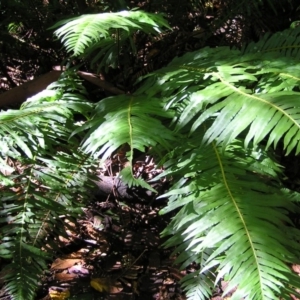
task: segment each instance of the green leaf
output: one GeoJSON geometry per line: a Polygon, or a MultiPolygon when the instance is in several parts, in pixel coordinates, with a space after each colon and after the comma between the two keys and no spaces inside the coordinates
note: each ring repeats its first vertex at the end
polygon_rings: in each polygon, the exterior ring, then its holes
{"type": "MultiPolygon", "coordinates": [[[[282,292],[291,280],[295,280],[295,276],[286,265],[296,259],[300,249],[298,245],[291,246],[291,241],[285,233],[290,229],[284,224],[288,224],[287,209],[293,210],[293,205],[277,187],[275,182],[273,187],[262,181],[262,176],[273,177],[276,181],[277,174],[267,169],[272,168],[272,164],[266,166],[265,170],[256,168],[256,158],[259,152],[254,151],[250,157],[239,142],[235,142],[223,150],[214,145],[203,147],[198,151],[196,137],[194,138],[195,148],[193,152],[185,152],[184,148],[179,160],[168,166],[173,169],[172,176],[185,176],[190,179],[184,181],[180,178],[171,191],[162,196],[169,196],[168,206],[161,212],[166,213],[182,207],[162,235],[173,235],[164,245],[168,247],[176,247],[174,253],[180,253],[178,261],[185,265],[192,254],[194,259],[211,249],[202,266],[200,274],[210,273],[215,274],[217,283],[225,276],[230,283],[224,294],[237,287],[233,299],[239,299],[245,297],[251,299],[275,299],[277,294],[282,292]],[[186,250],[191,255],[182,255],[186,250]],[[209,182],[206,178],[210,178],[214,182],[209,182]]],[[[198,277],[194,274],[188,277],[189,287],[191,291],[198,288],[204,293],[204,287],[199,287],[198,277]]],[[[265,152],[260,151],[260,155],[267,157],[265,152]]],[[[203,295],[199,299],[205,299],[203,295]]]]}
{"type": "Polygon", "coordinates": [[[61,40],[64,44],[68,52],[74,52],[75,57],[76,56],[81,54],[92,45],[94,45],[93,51],[96,50],[95,47],[102,47],[111,53],[110,47],[111,49],[116,43],[114,38],[109,40],[109,37],[113,36],[113,29],[121,30],[126,32],[124,39],[126,39],[136,31],[139,30],[149,34],[157,34],[161,32],[161,28],[170,28],[166,20],[160,15],[138,11],[123,11],[116,13],[105,13],[89,15],[84,15],[74,18],[58,22],[52,28],[61,27],[54,32],[61,40]]]}

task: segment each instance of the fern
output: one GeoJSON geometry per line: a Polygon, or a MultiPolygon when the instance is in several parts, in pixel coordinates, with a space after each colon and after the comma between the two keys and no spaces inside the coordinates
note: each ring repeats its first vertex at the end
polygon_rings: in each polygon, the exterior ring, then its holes
{"type": "Polygon", "coordinates": [[[61,27],[54,32],[63,42],[68,52],[73,52],[75,57],[82,54],[87,57],[93,55],[92,64],[98,63],[98,69],[105,66],[117,67],[118,57],[122,47],[129,39],[131,50],[135,55],[136,52],[133,40],[133,33],[139,30],[145,33],[157,35],[161,32],[162,28],[170,28],[162,16],[140,11],[123,11],[116,13],[104,13],[100,14],[86,15],[58,22],[52,28],[61,27]]]}
{"type": "MultiPolygon", "coordinates": [[[[113,97],[102,100],[95,108],[95,113],[90,121],[86,122],[87,123],[76,131],[89,129],[82,147],[88,153],[100,155],[103,160],[108,157],[123,144],[128,143],[131,148],[127,155],[130,165],[132,166],[134,149],[145,152],[146,147],[154,146],[158,144],[162,146],[166,149],[171,149],[171,143],[175,138],[171,131],[162,124],[159,118],[169,119],[173,117],[172,111],[165,111],[161,102],[157,99],[145,99],[144,97],[122,95],[113,97]]],[[[121,170],[122,179],[130,186],[141,185],[152,190],[152,188],[142,180],[134,178],[131,167],[121,170]]]]}
{"type": "MultiPolygon", "coordinates": [[[[174,121],[178,132],[186,132],[186,143],[182,151],[172,153],[173,159],[165,163],[166,171],[162,176],[176,176],[180,178],[164,197],[169,197],[169,203],[162,213],[167,213],[182,208],[162,235],[173,235],[165,245],[169,247],[178,246],[175,251],[182,262],[182,254],[189,263],[194,256],[195,261],[208,250],[212,252],[200,271],[189,276],[185,286],[191,299],[206,299],[205,288],[201,288],[203,294],[195,292],[199,286],[199,276],[209,271],[216,275],[215,284],[224,276],[229,280],[229,285],[224,294],[237,287],[232,299],[276,299],[279,295],[287,300],[291,291],[290,285],[298,287],[297,278],[286,265],[298,261],[299,253],[299,246],[288,233],[293,230],[283,224],[290,224],[286,212],[296,210],[290,198],[289,191],[283,190],[277,183],[281,181],[277,174],[280,170],[268,157],[263,149],[256,150],[259,144],[265,145],[266,151],[272,144],[276,147],[281,140],[287,154],[294,150],[299,154],[299,88],[299,66],[296,60],[277,53],[263,55],[243,54],[239,51],[227,48],[207,49],[201,51],[187,54],[172,61],[169,66],[151,75],[137,93],[147,93],[149,98],[155,96],[157,92],[168,99],[166,106],[178,110],[174,121]],[[237,144],[236,138],[242,138],[237,144]]],[[[284,41],[285,34],[289,35],[289,30],[281,34],[284,41]]]]}
{"type": "Polygon", "coordinates": [[[276,146],[279,140],[284,137],[283,142],[288,154],[294,149],[299,153],[299,124],[297,115],[299,110],[298,100],[299,94],[297,90],[299,82],[299,72],[294,59],[283,57],[278,58],[278,54],[270,55],[270,54],[255,56],[251,54],[242,56],[239,51],[233,51],[228,48],[208,49],[194,53],[189,53],[182,57],[174,60],[169,66],[161,71],[165,75],[153,74],[159,78],[154,84],[151,78],[140,91],[151,90],[150,96],[161,87],[162,81],[167,92],[162,91],[163,96],[169,97],[170,91],[179,89],[180,84],[183,90],[170,98],[170,105],[176,103],[183,106],[176,125],[178,131],[188,124],[192,119],[194,123],[190,125],[190,134],[208,119],[214,118],[212,125],[208,129],[203,139],[203,143],[210,143],[215,140],[226,145],[230,143],[246,129],[250,127],[245,139],[245,146],[252,142],[256,145],[263,140],[267,140],[267,147],[272,144],[276,146]],[[176,77],[181,74],[181,80],[185,79],[185,84],[176,81],[176,77]],[[205,87],[198,90],[196,84],[205,87]],[[184,98],[186,98],[186,105],[182,104],[184,98]]]}
{"type": "MultiPolygon", "coordinates": [[[[107,155],[126,141],[132,148],[143,150],[149,137],[143,121],[139,122],[138,117],[147,120],[148,116],[167,117],[167,112],[172,112],[173,119],[169,126],[175,126],[175,131],[169,132],[151,121],[151,146],[160,147],[165,145],[155,135],[158,131],[168,133],[167,139],[174,146],[165,159],[165,172],[160,176],[170,176],[175,181],[169,192],[162,196],[170,199],[162,214],[180,210],[163,233],[164,236],[173,236],[166,242],[165,247],[175,247],[174,253],[183,268],[193,261],[199,264],[200,270],[187,275],[182,282],[190,299],[205,299],[211,295],[212,287],[225,277],[230,283],[224,294],[235,288],[233,299],[275,299],[280,296],[286,300],[294,288],[299,288],[298,277],[289,269],[288,264],[298,262],[299,246],[291,237],[300,235],[296,229],[292,230],[288,212],[296,210],[294,203],[300,197],[291,198],[291,192],[281,188],[281,169],[272,159],[270,149],[281,141],[288,154],[294,149],[299,152],[298,92],[299,68],[297,61],[281,52],[242,54],[242,51],[222,47],[214,49],[206,48],[175,59],[165,68],[146,76],[147,78],[134,95],[107,99],[98,105],[98,112],[86,126],[90,131],[84,145],[85,151],[107,155]],[[177,133],[181,138],[181,146],[172,141],[177,133]],[[149,110],[149,104],[162,106],[154,111],[149,110]],[[136,115],[131,112],[132,107],[136,110],[136,115]],[[133,127],[131,120],[136,120],[133,127]],[[158,114],[159,109],[164,115],[158,114]]],[[[282,41],[289,35],[290,31],[282,33],[282,41]]],[[[132,158],[132,150],[128,156],[132,158]]]]}
{"type": "MultiPolygon", "coordinates": [[[[2,148],[3,156],[25,156],[24,163],[31,165],[23,174],[11,176],[9,181],[22,191],[18,196],[8,188],[2,198],[2,222],[12,221],[3,228],[3,243],[0,247],[1,256],[14,259],[8,269],[20,278],[21,284],[11,276],[6,276],[7,290],[21,298],[25,296],[25,282],[32,298],[38,277],[31,278],[26,268],[13,272],[16,263],[25,267],[30,263],[36,274],[41,274],[47,256],[36,249],[46,248],[43,238],[47,229],[63,235],[63,230],[56,227],[59,211],[71,216],[79,211],[80,205],[71,200],[77,189],[85,190],[89,178],[81,182],[81,177],[93,163],[89,156],[100,156],[104,159],[124,143],[129,145],[128,159],[132,164],[134,148],[142,151],[151,146],[164,163],[165,172],[161,175],[173,179],[170,191],[160,197],[168,197],[168,204],[160,213],[177,213],[162,234],[169,237],[164,246],[173,248],[176,261],[185,268],[194,262],[200,267],[183,278],[182,283],[189,299],[208,299],[214,286],[224,278],[230,282],[224,296],[237,287],[231,299],[289,299],[295,288],[300,288],[297,276],[290,270],[289,264],[298,263],[300,251],[298,243],[299,230],[294,227],[287,214],[298,210],[299,194],[283,188],[283,170],[274,157],[274,150],[281,142],[286,153],[300,152],[299,112],[299,63],[297,59],[298,29],[291,29],[274,38],[269,36],[254,46],[264,52],[254,51],[251,45],[242,51],[224,47],[202,49],[175,59],[166,67],[146,76],[135,93],[104,99],[94,107],[86,101],[82,87],[76,78],[70,77],[56,85],[53,90],[39,95],[26,103],[20,111],[9,111],[0,113],[2,148]],[[83,126],[77,128],[72,117],[76,111],[89,119],[83,126]],[[72,153],[56,151],[56,147],[64,143],[72,148],[72,153]],[[287,51],[289,43],[294,48],[292,52],[287,51]],[[41,181],[46,191],[36,183],[41,181]]],[[[110,64],[116,61],[115,41],[129,39],[134,31],[139,30],[153,34],[159,27],[169,27],[160,16],[131,11],[118,13],[87,16],[61,22],[57,26],[62,26],[56,33],[74,55],[90,55],[89,49],[105,49],[96,59],[103,65],[106,58],[111,57],[110,64]]],[[[130,166],[120,173],[129,186],[138,185],[150,188],[148,184],[134,177],[130,166]]],[[[46,246],[54,250],[54,242],[46,246]]]]}
{"type": "MultiPolygon", "coordinates": [[[[289,219],[286,214],[288,210],[292,211],[296,209],[292,202],[287,200],[285,191],[281,191],[278,181],[278,175],[273,171],[279,168],[272,163],[262,150],[253,152],[245,151],[241,142],[233,143],[223,151],[213,144],[198,151],[199,145],[199,137],[194,136],[195,148],[182,155],[180,160],[176,159],[167,163],[172,175],[180,178],[164,197],[169,197],[169,205],[160,213],[165,213],[181,207],[181,210],[163,233],[165,235],[173,234],[165,246],[178,246],[174,253],[180,253],[177,260],[185,265],[210,250],[210,252],[200,272],[196,272],[185,279],[188,293],[199,288],[199,281],[205,272],[212,272],[216,277],[216,283],[226,275],[229,284],[225,293],[239,286],[232,299],[276,299],[276,295],[281,293],[284,298],[289,297],[289,291],[283,293],[280,288],[297,282],[297,274],[292,274],[286,263],[298,261],[299,245],[287,237],[289,219]],[[183,242],[185,245],[184,250],[180,248],[183,242]],[[256,164],[258,155],[260,164],[256,164]]],[[[192,299],[206,299],[206,295],[198,296],[192,299]]]]}
{"type": "Polygon", "coordinates": [[[56,85],[55,90],[48,89],[25,102],[20,110],[9,110],[0,114],[1,138],[5,143],[1,145],[2,157],[9,156],[19,160],[24,165],[21,173],[14,172],[10,177],[12,185],[2,190],[0,215],[2,240],[0,247],[0,256],[11,260],[4,271],[7,292],[16,299],[33,299],[42,273],[46,268],[46,262],[51,256],[54,250],[58,250],[58,241],[49,239],[46,241],[48,234],[68,237],[64,231],[66,218],[62,219],[62,215],[66,215],[69,220],[81,214],[81,206],[89,189],[90,171],[93,167],[94,162],[79,149],[79,139],[73,138],[69,139],[72,132],[76,127],[72,121],[74,113],[88,114],[92,106],[77,92],[82,90],[81,83],[71,74],[66,73],[62,79],[56,85]],[[72,80],[72,87],[65,88],[65,83],[72,80]],[[82,195],[78,198],[78,190],[82,195]]]}
{"type": "Polygon", "coordinates": [[[298,45],[299,40],[300,28],[298,27],[288,29],[283,32],[279,32],[274,34],[267,33],[258,43],[250,43],[244,47],[243,52],[250,53],[273,52],[277,52],[281,53],[286,57],[290,57],[299,58],[299,43],[298,45]]]}

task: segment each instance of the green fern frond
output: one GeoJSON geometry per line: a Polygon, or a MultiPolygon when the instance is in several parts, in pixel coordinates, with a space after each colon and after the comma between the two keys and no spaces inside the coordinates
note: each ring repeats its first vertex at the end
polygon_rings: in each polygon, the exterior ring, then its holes
{"type": "Polygon", "coordinates": [[[126,182],[129,188],[136,186],[139,186],[154,192],[156,193],[156,190],[151,187],[144,179],[140,178],[135,178],[132,169],[132,165],[121,170],[120,175],[119,175],[123,182],[126,182]]]}
{"type": "Polygon", "coordinates": [[[294,28],[291,28],[284,31],[273,34],[269,33],[265,34],[263,38],[259,42],[255,43],[253,42],[245,46],[242,52],[245,53],[256,53],[275,52],[280,53],[286,57],[293,57],[298,60],[300,56],[300,48],[299,44],[300,40],[300,30],[299,26],[294,28]]]}
{"type": "MultiPolygon", "coordinates": [[[[165,111],[161,100],[156,98],[148,99],[142,96],[124,95],[103,99],[96,107],[94,117],[83,126],[76,131],[77,132],[90,128],[82,147],[88,153],[99,155],[104,159],[108,157],[123,144],[128,143],[130,150],[127,154],[129,162],[132,165],[134,149],[145,152],[146,147],[154,146],[158,144],[170,150],[170,142],[175,140],[174,134],[168,128],[164,126],[160,120],[172,118],[174,114],[170,111],[165,111]]],[[[133,174],[125,169],[123,172],[124,179],[131,185],[135,185],[142,182],[130,176],[133,174]]]]}
{"type": "Polygon", "coordinates": [[[69,121],[72,121],[74,113],[80,113],[84,115],[88,114],[93,109],[93,104],[87,102],[84,96],[75,92],[64,92],[62,85],[60,89],[52,90],[46,90],[28,99],[22,106],[20,110],[10,110],[1,112],[0,117],[0,137],[2,144],[0,148],[0,152],[4,157],[7,155],[19,159],[22,155],[22,151],[27,157],[32,158],[36,149],[45,147],[53,134],[55,138],[53,136],[52,143],[59,145],[64,140],[68,140],[73,129],[75,129],[74,124],[71,126],[69,121]],[[63,126],[68,123],[68,126],[63,126]],[[32,149],[29,148],[29,140],[30,146],[32,149]]]}
{"type": "MultiPolygon", "coordinates": [[[[39,166],[36,170],[30,169],[25,170],[23,174],[18,176],[15,180],[19,179],[20,183],[13,186],[21,192],[17,194],[9,190],[3,190],[1,197],[1,232],[4,237],[3,242],[0,248],[0,256],[13,259],[13,264],[16,259],[19,264],[26,264],[26,260],[37,259],[35,253],[31,253],[34,257],[24,253],[24,247],[32,247],[32,252],[35,248],[47,250],[51,253],[58,247],[57,241],[49,240],[46,245],[45,240],[47,233],[58,234],[65,236],[63,221],[59,215],[63,214],[71,216],[76,216],[80,211],[80,204],[75,202],[75,197],[76,193],[74,184],[74,191],[64,184],[64,178],[71,172],[60,172],[61,177],[56,174],[52,176],[46,170],[45,165],[43,165],[44,171],[39,166]],[[15,234],[20,234],[20,238],[17,240],[15,234]],[[23,179],[26,175],[27,182],[23,179]],[[4,226],[8,222],[10,223],[4,226]]],[[[10,277],[13,281],[15,275],[16,276],[26,284],[27,278],[25,272],[23,277],[19,278],[22,275],[16,275],[19,270],[15,268],[10,277]]],[[[41,272],[37,270],[33,273],[39,276],[41,272]]],[[[17,299],[31,299],[25,297],[17,299]]]]}
{"type": "Polygon", "coordinates": [[[91,15],[86,15],[66,20],[60,21],[51,28],[61,27],[54,32],[64,43],[67,51],[74,52],[75,56],[82,54],[92,45],[97,47],[101,47],[105,44],[95,44],[102,40],[109,48],[116,44],[116,39],[110,39],[113,34],[112,29],[117,29],[126,32],[125,39],[134,32],[140,30],[148,34],[157,34],[161,32],[161,28],[170,28],[168,24],[161,15],[152,14],[140,11],[124,11],[116,13],[106,13],[91,15]]]}
{"type": "MultiPolygon", "coordinates": [[[[173,225],[175,225],[175,219],[169,225],[163,232],[163,236],[173,236],[165,242],[164,246],[175,248],[171,256],[177,256],[175,263],[181,265],[181,269],[187,268],[192,264],[196,266],[196,270],[192,271],[182,278],[180,282],[182,287],[185,291],[188,299],[196,299],[203,300],[210,299],[213,291],[215,287],[214,284],[216,277],[216,270],[212,271],[208,271],[201,273],[201,269],[204,267],[207,260],[212,253],[212,249],[207,249],[200,254],[196,256],[194,252],[189,248],[189,241],[185,241],[184,238],[183,230],[174,230],[173,225]]],[[[186,211],[181,209],[176,216],[176,219],[183,218],[187,216],[186,211]]],[[[193,214],[193,211],[189,211],[189,215],[193,214]]]]}
{"type": "MultiPolygon", "coordinates": [[[[179,180],[171,191],[163,196],[170,199],[166,208],[161,211],[165,213],[181,207],[178,213],[163,234],[168,235],[175,235],[166,242],[166,247],[175,246],[180,259],[181,252],[187,250],[196,259],[206,251],[211,249],[210,255],[205,261],[199,274],[210,271],[216,275],[216,283],[226,275],[229,285],[224,294],[237,287],[232,299],[240,299],[244,297],[255,300],[268,299],[276,299],[281,293],[284,298],[289,294],[285,289],[292,281],[295,285],[297,276],[287,267],[287,263],[296,262],[299,255],[299,246],[287,237],[289,219],[286,211],[295,209],[293,205],[276,185],[276,176],[271,177],[272,171],[265,172],[257,168],[256,161],[257,152],[247,153],[239,143],[234,143],[222,151],[214,145],[203,147],[198,151],[188,152],[180,158],[176,165],[170,163],[169,168],[174,169],[174,176],[179,175],[186,177],[179,180]],[[180,249],[182,243],[189,244],[180,249]]],[[[190,275],[189,280],[189,289],[198,287],[199,277],[190,275]]],[[[260,161],[268,159],[264,152],[260,151],[260,161]]],[[[268,161],[266,167],[272,168],[268,161]]],[[[188,261],[192,261],[190,257],[185,256],[188,261]]]]}
{"type": "Polygon", "coordinates": [[[214,277],[213,275],[208,272],[201,274],[200,271],[195,271],[185,276],[181,281],[181,285],[183,289],[184,289],[186,293],[186,297],[189,299],[195,299],[204,300],[209,299],[212,295],[212,291],[214,287],[213,283],[213,279],[210,277],[214,277]]]}
{"type": "Polygon", "coordinates": [[[59,244],[58,239],[46,239],[47,235],[68,237],[65,231],[66,226],[65,222],[69,220],[75,221],[78,215],[82,213],[82,206],[85,200],[89,198],[89,192],[91,188],[91,177],[90,172],[93,168],[93,161],[85,155],[74,150],[72,154],[59,153],[50,159],[44,157],[52,157],[50,153],[43,152],[33,160],[28,161],[32,166],[25,169],[22,174],[12,177],[15,183],[14,188],[18,190],[18,195],[9,189],[2,191],[0,219],[1,223],[1,233],[3,237],[3,242],[0,247],[0,256],[13,260],[8,266],[9,270],[9,276],[5,278],[7,288],[16,299],[34,299],[28,295],[34,294],[38,286],[38,279],[46,268],[45,263],[47,258],[51,257],[54,250],[58,250],[59,244]],[[39,259],[36,252],[43,248],[45,253],[39,259]],[[22,266],[21,270],[13,265],[22,266]],[[66,220],[60,216],[68,216],[66,220]],[[27,262],[32,265],[27,268],[27,262]],[[18,284],[19,280],[23,284],[18,284]]]}
{"type": "MultiPolygon", "coordinates": [[[[50,257],[43,251],[38,248],[31,246],[26,243],[22,241],[21,233],[17,234],[17,238],[14,238],[15,247],[8,247],[6,248],[10,250],[13,257],[13,262],[5,267],[3,271],[6,274],[3,278],[7,284],[4,289],[11,295],[16,299],[24,300],[27,299],[33,299],[35,295],[36,288],[39,283],[39,275],[48,267],[45,263],[50,257]]],[[[1,246],[0,251],[1,253],[2,251],[1,246]]],[[[5,246],[8,244],[6,241],[5,246]]]]}
{"type": "Polygon", "coordinates": [[[85,56],[90,57],[91,59],[91,66],[97,66],[98,73],[104,66],[106,71],[107,71],[109,67],[113,68],[117,68],[119,65],[119,57],[121,53],[127,53],[129,48],[129,53],[136,56],[136,49],[131,32],[123,31],[116,29],[115,31],[111,30],[111,36],[98,42],[93,44],[85,50],[85,56]]]}
{"type": "Polygon", "coordinates": [[[163,97],[168,98],[168,107],[177,108],[180,113],[175,121],[178,132],[189,124],[192,132],[206,120],[212,120],[212,124],[208,129],[204,137],[204,143],[210,143],[215,140],[226,145],[230,143],[243,132],[247,130],[245,141],[246,147],[251,141],[256,145],[265,139],[268,146],[276,145],[281,138],[287,153],[295,149],[296,153],[300,153],[300,124],[298,116],[300,110],[299,101],[299,85],[300,79],[299,64],[295,59],[268,55],[260,55],[259,59],[256,55],[250,54],[242,56],[238,50],[233,51],[228,48],[211,49],[207,48],[195,53],[190,53],[171,62],[169,66],[161,70],[163,74],[155,72],[138,92],[147,92],[151,98],[152,94],[161,93],[163,97]]]}
{"type": "Polygon", "coordinates": [[[63,215],[75,220],[78,215],[82,213],[81,207],[91,190],[91,172],[94,168],[96,162],[80,150],[80,140],[75,137],[71,137],[71,133],[78,127],[75,123],[74,114],[89,114],[94,106],[86,101],[81,83],[77,83],[77,79],[72,80],[72,74],[66,73],[52,88],[57,90],[47,90],[29,99],[22,106],[20,110],[8,110],[0,113],[0,136],[7,144],[1,144],[0,151],[3,159],[6,155],[16,158],[22,165],[22,172],[14,171],[8,178],[11,184],[1,189],[0,204],[0,216],[2,243],[0,247],[0,256],[11,260],[7,267],[8,275],[4,278],[7,290],[14,299],[26,300],[33,299],[42,273],[46,268],[46,261],[59,246],[58,240],[45,240],[48,235],[68,237],[65,231],[67,220],[62,218],[63,215]],[[65,85],[69,80],[73,83],[65,85]]]}

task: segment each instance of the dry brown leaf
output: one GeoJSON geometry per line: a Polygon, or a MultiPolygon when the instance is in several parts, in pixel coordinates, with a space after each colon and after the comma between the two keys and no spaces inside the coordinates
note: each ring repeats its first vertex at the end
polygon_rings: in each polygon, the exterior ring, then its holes
{"type": "Polygon", "coordinates": [[[50,288],[49,291],[49,295],[51,299],[60,300],[64,300],[70,297],[70,291],[67,289],[54,289],[50,288]]]}
{"type": "Polygon", "coordinates": [[[111,285],[109,293],[111,294],[115,294],[120,293],[123,289],[122,284],[120,282],[116,281],[113,285],[111,285]]]}
{"type": "Polygon", "coordinates": [[[168,285],[170,285],[174,283],[174,280],[168,277],[169,278],[166,278],[163,282],[163,284],[168,285]]]}
{"type": "Polygon", "coordinates": [[[59,236],[58,238],[60,242],[66,244],[70,243],[71,239],[70,238],[66,238],[62,236],[59,236]]]}
{"type": "Polygon", "coordinates": [[[51,270],[61,270],[69,268],[73,266],[77,263],[81,262],[82,264],[82,260],[80,259],[65,259],[58,258],[52,263],[51,267],[51,270]]]}
{"type": "Polygon", "coordinates": [[[297,265],[296,264],[292,265],[292,267],[293,271],[297,273],[298,274],[300,274],[300,265],[297,265]]]}
{"type": "Polygon", "coordinates": [[[67,255],[65,255],[64,254],[63,259],[78,259],[82,258],[83,254],[87,253],[88,251],[89,253],[89,250],[84,248],[82,248],[76,252],[73,252],[67,255]]]}
{"type": "Polygon", "coordinates": [[[77,278],[77,274],[73,274],[61,273],[56,273],[54,276],[56,280],[61,281],[69,281],[74,279],[77,278]]]}

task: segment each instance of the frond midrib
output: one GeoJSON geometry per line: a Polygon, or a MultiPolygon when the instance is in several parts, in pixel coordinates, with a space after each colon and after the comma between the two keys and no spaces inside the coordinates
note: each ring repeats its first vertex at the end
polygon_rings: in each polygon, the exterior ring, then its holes
{"type": "Polygon", "coordinates": [[[266,298],[265,297],[263,292],[264,290],[262,281],[262,277],[259,262],[258,264],[258,259],[253,241],[247,225],[242,213],[232,193],[228,183],[226,177],[225,171],[223,165],[222,160],[214,142],[213,141],[212,146],[213,148],[220,168],[221,174],[222,179],[230,199],[233,204],[241,222],[248,241],[253,254],[254,259],[257,267],[256,270],[258,271],[259,277],[259,282],[261,294],[263,298],[262,299],[266,298]]]}

